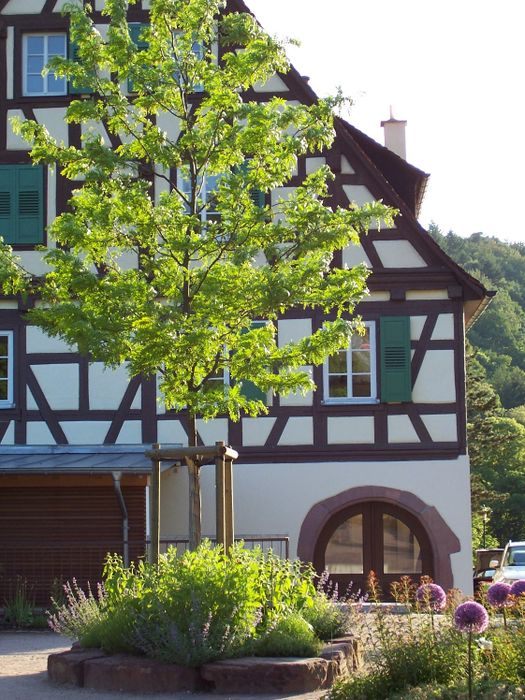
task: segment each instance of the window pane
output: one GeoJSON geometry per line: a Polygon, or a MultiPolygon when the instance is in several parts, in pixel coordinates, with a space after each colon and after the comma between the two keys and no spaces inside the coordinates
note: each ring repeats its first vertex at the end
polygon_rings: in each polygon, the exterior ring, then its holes
{"type": "Polygon", "coordinates": [[[7,358],[0,358],[0,380],[2,379],[6,379],[8,375],[8,362],[7,358]]]}
{"type": "Polygon", "coordinates": [[[29,94],[40,93],[44,92],[44,79],[40,76],[32,75],[28,75],[27,80],[27,90],[29,94]]]}
{"type": "Polygon", "coordinates": [[[391,515],[383,514],[383,544],[384,574],[422,574],[422,563],[419,542],[409,528],[402,522],[391,515]]]}
{"type": "Polygon", "coordinates": [[[370,373],[370,351],[357,351],[352,353],[352,366],[353,372],[365,372],[370,373]]]}
{"type": "Polygon", "coordinates": [[[363,517],[361,513],[349,519],[339,526],[330,539],[326,549],[325,558],[325,567],[330,573],[337,574],[343,573],[356,574],[363,574],[363,517]]]}
{"type": "Polygon", "coordinates": [[[364,335],[356,335],[358,334],[353,335],[351,341],[351,345],[352,349],[370,349],[370,337],[369,330],[367,327],[364,335]]]}
{"type": "Polygon", "coordinates": [[[7,356],[8,352],[8,341],[7,336],[3,335],[4,336],[0,336],[0,356],[7,356]]]}
{"type": "Polygon", "coordinates": [[[47,91],[52,94],[60,94],[65,93],[65,79],[61,78],[57,79],[54,74],[55,73],[50,72],[47,77],[47,91]]]}
{"type": "Polygon", "coordinates": [[[353,397],[371,397],[371,384],[369,375],[352,375],[352,393],[353,397]]]}
{"type": "Polygon", "coordinates": [[[44,66],[44,61],[43,56],[28,56],[27,63],[27,73],[32,74],[40,75],[44,66]]]}
{"type": "Polygon", "coordinates": [[[27,50],[28,54],[37,54],[44,55],[44,36],[27,36],[27,50]]]}
{"type": "Polygon", "coordinates": [[[341,397],[347,397],[348,394],[347,389],[347,375],[339,376],[334,375],[329,377],[329,396],[334,398],[341,397]]]}
{"type": "Polygon", "coordinates": [[[347,373],[347,356],[345,351],[342,351],[329,358],[328,363],[329,373],[347,373]]]}
{"type": "Polygon", "coordinates": [[[0,401],[4,401],[8,399],[8,382],[5,380],[0,380],[0,401]]]}
{"type": "Polygon", "coordinates": [[[65,36],[63,35],[48,36],[48,57],[50,58],[54,56],[61,56],[65,57],[65,36]]]}

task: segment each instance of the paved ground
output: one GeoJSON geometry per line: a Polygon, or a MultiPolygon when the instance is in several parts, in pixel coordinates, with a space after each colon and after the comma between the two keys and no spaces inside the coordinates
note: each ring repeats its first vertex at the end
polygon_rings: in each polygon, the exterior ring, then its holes
{"type": "MultiPolygon", "coordinates": [[[[22,632],[0,631],[0,700],[64,700],[70,698],[74,700],[136,700],[144,695],[111,692],[101,693],[85,689],[57,686],[50,683],[47,678],[47,656],[52,653],[68,649],[71,645],[67,640],[51,632],[22,632]]],[[[252,697],[261,700],[283,700],[290,697],[296,700],[318,700],[325,692],[320,692],[294,696],[284,695],[234,696],[235,700],[247,700],[252,697]]],[[[174,700],[212,700],[225,700],[226,696],[199,694],[177,693],[151,697],[159,697],[174,700]]]]}

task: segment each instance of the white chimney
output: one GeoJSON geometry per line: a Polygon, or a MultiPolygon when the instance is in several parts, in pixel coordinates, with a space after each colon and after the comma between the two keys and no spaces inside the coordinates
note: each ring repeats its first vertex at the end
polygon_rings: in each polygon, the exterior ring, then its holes
{"type": "Polygon", "coordinates": [[[390,107],[390,119],[381,122],[381,126],[384,128],[385,146],[390,150],[405,160],[406,160],[406,127],[407,121],[394,119],[392,107],[390,107]]]}

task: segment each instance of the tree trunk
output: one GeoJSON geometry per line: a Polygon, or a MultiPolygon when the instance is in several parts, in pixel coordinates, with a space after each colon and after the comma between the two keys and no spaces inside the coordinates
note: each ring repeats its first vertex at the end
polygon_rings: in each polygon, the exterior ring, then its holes
{"type": "MultiPolygon", "coordinates": [[[[189,546],[190,550],[196,549],[199,545],[201,541],[201,498],[200,475],[200,466],[196,459],[186,458],[189,480],[189,546]]],[[[188,413],[188,441],[190,447],[197,447],[197,436],[196,417],[188,413]]]]}

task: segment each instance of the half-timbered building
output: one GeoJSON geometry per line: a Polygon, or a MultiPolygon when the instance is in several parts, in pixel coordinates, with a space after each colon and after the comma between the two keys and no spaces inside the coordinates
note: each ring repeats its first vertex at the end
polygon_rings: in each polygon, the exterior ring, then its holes
{"type": "MultiPolygon", "coordinates": [[[[428,175],[403,159],[403,122],[385,121],[388,149],[337,117],[335,141],[330,151],[302,158],[288,188],[293,188],[308,174],[327,162],[336,177],[330,191],[336,205],[380,200],[400,211],[393,229],[369,231],[359,245],[339,252],[335,264],[350,266],[364,262],[371,270],[369,294],[357,308],[366,325],[366,335],[354,338],[348,349],[311,370],[317,389],[307,395],[267,396],[268,414],[234,423],[223,417],[198,425],[203,445],[225,440],[241,454],[234,470],[236,534],[249,538],[288,538],[291,556],[298,556],[332,572],[339,581],[361,584],[368,571],[375,570],[385,584],[403,574],[428,574],[445,587],[457,586],[468,591],[471,585],[469,466],[466,441],[464,332],[487,303],[486,289],[446,256],[417,221],[428,175]]],[[[128,378],[125,367],[111,371],[26,323],[27,300],[0,299],[0,576],[38,574],[42,597],[52,577],[88,576],[107,548],[121,550],[125,540],[133,556],[146,536],[148,461],[142,454],[151,443],[188,444],[184,417],[164,408],[152,379],[128,378]]],[[[63,80],[40,74],[51,55],[68,55],[68,21],[61,13],[62,0],[0,0],[0,232],[35,275],[45,271],[37,246],[47,245],[46,226],[65,208],[73,184],[42,166],[31,167],[27,144],[12,132],[8,119],[17,116],[41,121],[60,142],[80,146],[81,129],[64,121],[68,101],[78,98],[63,80]]],[[[164,539],[186,539],[188,532],[187,473],[174,466],[162,474],[161,532],[164,539]]],[[[306,80],[293,70],[249,91],[245,98],[264,101],[273,95],[310,104],[317,98],[306,80]]],[[[322,314],[297,311],[278,320],[279,341],[283,343],[306,336],[325,322],[322,314]]],[[[202,469],[204,533],[213,537],[215,526],[213,470],[202,469]]],[[[131,6],[128,21],[136,27],[148,21],[146,0],[131,6]]],[[[94,18],[103,33],[102,0],[94,0],[94,18]]],[[[242,0],[230,0],[228,9],[247,11],[242,0]]],[[[286,195],[288,187],[268,195],[267,203],[286,195]]],[[[115,139],[97,125],[108,144],[115,139]]]]}

